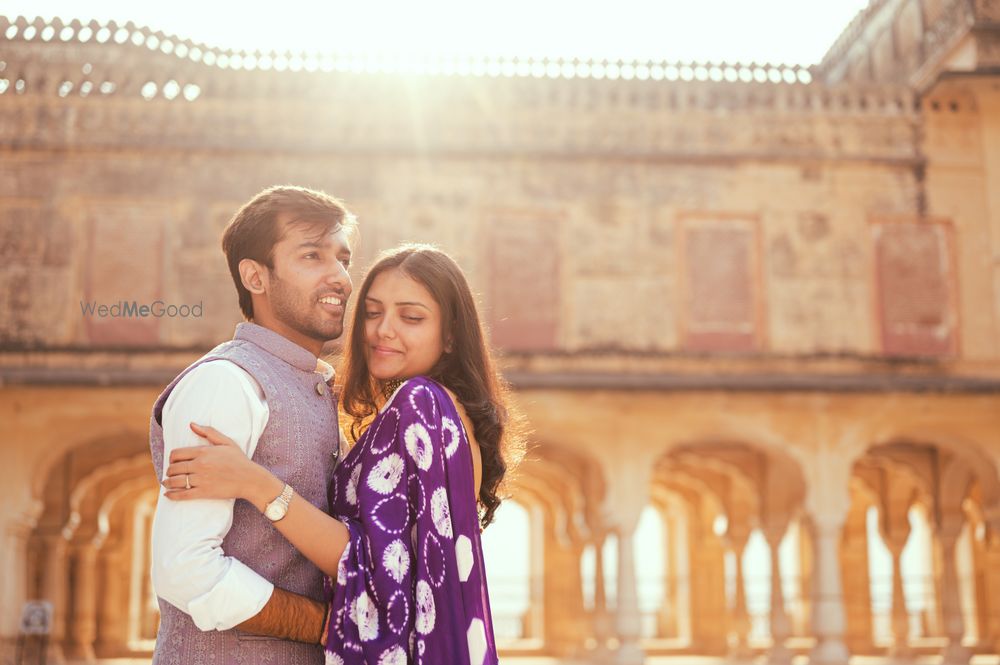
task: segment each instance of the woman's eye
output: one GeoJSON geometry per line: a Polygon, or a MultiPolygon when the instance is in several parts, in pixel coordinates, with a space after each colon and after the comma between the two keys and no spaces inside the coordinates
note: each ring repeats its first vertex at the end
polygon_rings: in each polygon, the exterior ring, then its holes
{"type": "Polygon", "coordinates": [[[380,312],[366,311],[365,316],[369,319],[377,318],[381,314],[380,312]]]}
{"type": "Polygon", "coordinates": [[[411,322],[419,322],[423,320],[423,317],[418,317],[406,316],[405,315],[404,320],[411,322]]]}

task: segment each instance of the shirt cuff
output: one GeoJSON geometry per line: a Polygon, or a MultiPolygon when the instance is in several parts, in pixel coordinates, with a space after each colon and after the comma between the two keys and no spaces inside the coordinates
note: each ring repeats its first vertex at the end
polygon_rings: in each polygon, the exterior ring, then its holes
{"type": "Polygon", "coordinates": [[[273,593],[274,585],[262,577],[239,560],[230,559],[231,565],[219,582],[208,592],[190,601],[188,605],[188,612],[196,626],[202,631],[219,630],[228,630],[256,615],[264,608],[273,593]]]}

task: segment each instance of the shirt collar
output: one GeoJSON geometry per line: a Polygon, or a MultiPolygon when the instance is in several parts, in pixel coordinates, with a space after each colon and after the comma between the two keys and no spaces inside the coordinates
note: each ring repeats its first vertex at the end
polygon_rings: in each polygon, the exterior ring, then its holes
{"type": "Polygon", "coordinates": [[[324,380],[328,380],[327,371],[332,379],[334,369],[327,363],[319,359],[310,351],[302,347],[276,332],[267,328],[251,322],[241,322],[236,327],[234,338],[250,342],[300,370],[324,374],[324,380]]]}
{"type": "Polygon", "coordinates": [[[321,374],[325,382],[330,382],[334,377],[336,372],[333,366],[321,359],[317,358],[316,361],[315,372],[321,374]]]}

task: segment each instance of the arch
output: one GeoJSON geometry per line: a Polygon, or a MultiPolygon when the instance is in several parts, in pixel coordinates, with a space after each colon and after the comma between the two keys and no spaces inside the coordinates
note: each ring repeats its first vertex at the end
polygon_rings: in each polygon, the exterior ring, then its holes
{"type": "MultiPolygon", "coordinates": [[[[149,432],[134,430],[124,430],[119,426],[103,428],[98,427],[91,430],[89,436],[65,447],[60,447],[46,452],[36,464],[32,474],[30,485],[32,496],[39,498],[44,496],[46,486],[49,482],[53,471],[71,455],[85,451],[94,455],[94,467],[105,460],[120,457],[122,453],[144,451],[149,455],[149,432]],[[142,443],[138,446],[135,442],[142,443]]],[[[150,469],[152,472],[152,463],[150,457],[150,469]]]]}
{"type": "Polygon", "coordinates": [[[697,421],[684,425],[685,436],[666,442],[657,449],[654,458],[659,459],[678,449],[698,450],[703,448],[724,445],[732,445],[745,446],[765,454],[770,458],[789,464],[798,471],[800,478],[805,478],[801,470],[809,467],[812,461],[805,450],[775,433],[773,429],[762,426],[757,420],[728,414],[713,413],[708,422],[697,421]]]}
{"type": "Polygon", "coordinates": [[[1000,469],[993,455],[989,454],[984,447],[975,441],[938,426],[928,426],[914,432],[906,428],[898,428],[880,433],[861,446],[851,457],[852,465],[872,451],[891,450],[898,445],[924,446],[947,452],[968,465],[981,485],[983,505],[989,508],[1000,507],[1000,469]]]}

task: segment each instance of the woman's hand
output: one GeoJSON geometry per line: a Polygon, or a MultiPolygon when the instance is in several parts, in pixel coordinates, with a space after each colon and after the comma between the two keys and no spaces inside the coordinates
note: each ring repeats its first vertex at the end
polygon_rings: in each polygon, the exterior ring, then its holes
{"type": "Polygon", "coordinates": [[[284,484],[267,470],[255,463],[229,438],[212,428],[191,423],[190,428],[197,434],[213,445],[181,448],[172,450],[163,486],[167,488],[166,497],[173,500],[212,499],[232,499],[239,498],[249,500],[260,510],[281,493],[284,484]]]}

